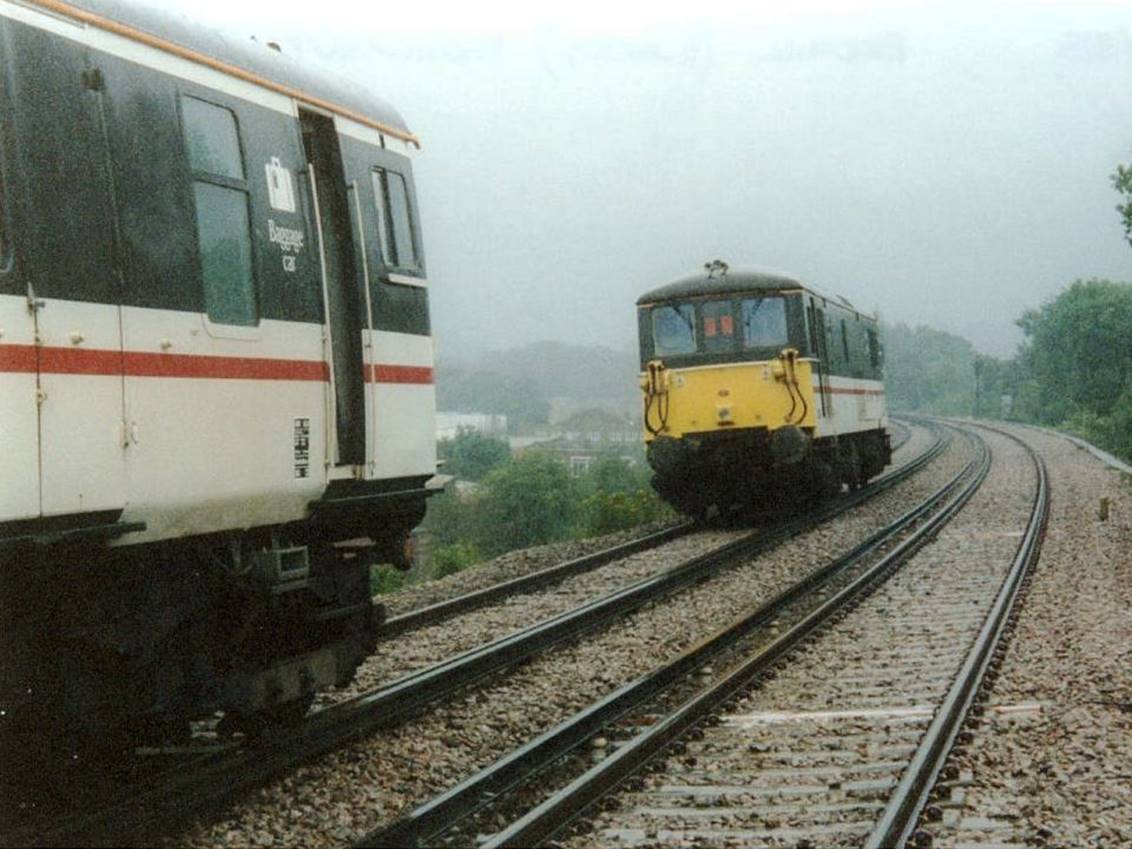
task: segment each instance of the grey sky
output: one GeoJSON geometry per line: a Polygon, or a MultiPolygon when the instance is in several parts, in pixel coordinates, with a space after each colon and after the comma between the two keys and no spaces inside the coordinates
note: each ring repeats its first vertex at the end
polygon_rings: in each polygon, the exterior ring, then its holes
{"type": "Polygon", "coordinates": [[[1009,355],[1020,338],[1012,321],[1078,276],[1132,280],[1132,251],[1122,239],[1108,176],[1118,161],[1132,161],[1132,10],[1122,4],[1013,3],[906,11],[903,5],[810,0],[797,11],[744,11],[742,4],[638,6],[591,2],[562,7],[426,3],[388,7],[324,1],[317,20],[299,25],[304,7],[251,2],[236,11],[206,0],[192,14],[232,33],[279,40],[285,51],[365,82],[396,104],[425,145],[415,167],[433,295],[434,323],[442,354],[505,347],[545,338],[630,348],[636,343],[632,303],[640,292],[712,259],[782,268],[894,321],[925,323],[964,335],[990,354],[1009,355]]]}

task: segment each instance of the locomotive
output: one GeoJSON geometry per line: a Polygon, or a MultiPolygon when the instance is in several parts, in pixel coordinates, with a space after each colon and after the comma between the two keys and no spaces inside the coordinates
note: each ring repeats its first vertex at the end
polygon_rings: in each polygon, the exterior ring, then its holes
{"type": "Polygon", "coordinates": [[[320,687],[345,683],[375,646],[383,615],[368,591],[373,563],[409,564],[413,530],[442,480],[436,474],[434,364],[425,266],[410,156],[420,144],[395,109],[367,89],[304,69],[272,45],[234,41],[160,11],[118,0],[0,0],[0,581],[0,738],[6,751],[25,751],[30,740],[131,740],[182,737],[193,719],[220,712],[238,728],[302,716],[320,687]]]}
{"type": "Polygon", "coordinates": [[[646,450],[656,492],[679,512],[701,518],[711,509],[726,513],[746,505],[771,505],[784,500],[826,498],[840,491],[843,483],[857,489],[891,462],[882,373],[882,350],[876,319],[857,310],[844,298],[828,296],[788,275],[768,270],[732,268],[718,260],[705,264],[703,272],[686,276],[643,294],[637,301],[646,450]]]}

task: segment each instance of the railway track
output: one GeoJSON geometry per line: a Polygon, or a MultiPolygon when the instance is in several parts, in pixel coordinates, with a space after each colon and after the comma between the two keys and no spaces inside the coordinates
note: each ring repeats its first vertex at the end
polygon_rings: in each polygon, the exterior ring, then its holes
{"type": "MultiPolygon", "coordinates": [[[[594,628],[616,616],[701,579],[741,553],[767,549],[907,478],[943,450],[944,440],[937,438],[928,451],[867,489],[849,496],[819,515],[754,534],[736,544],[624,588],[553,619],[401,679],[379,689],[316,714],[300,727],[273,735],[268,745],[247,747],[179,764],[169,775],[149,776],[145,788],[130,788],[114,803],[54,822],[51,826],[12,831],[0,836],[5,844],[67,845],[81,835],[84,843],[115,843],[140,840],[168,830],[171,824],[228,803],[239,793],[363,735],[404,720],[431,703],[448,696],[477,679],[509,667],[534,654],[594,628]]],[[[418,622],[470,609],[495,594],[506,595],[504,588],[489,588],[490,593],[476,592],[473,599],[457,599],[421,617],[418,622]]],[[[529,584],[511,584],[511,591],[557,580],[543,575],[529,584]]],[[[558,567],[562,576],[583,569],[577,562],[558,567]]],[[[604,552],[586,560],[596,563],[614,556],[604,552]]]]}
{"type": "MultiPolygon", "coordinates": [[[[1013,521],[1025,527],[1013,556],[991,558],[975,577],[965,568],[934,570],[921,565],[924,555],[887,578],[960,513],[990,472],[989,451],[961,487],[955,480],[917,518],[901,517],[917,529],[878,560],[869,561],[869,545],[824,569],[821,580],[837,583],[814,602],[814,581],[788,592],[706,641],[670,666],[612,696],[385,829],[369,835],[362,845],[529,845],[562,838],[563,827],[624,783],[615,812],[597,817],[597,834],[573,838],[578,845],[645,845],[690,843],[758,845],[903,845],[911,833],[944,758],[994,657],[1028,566],[1036,556],[1048,503],[1044,467],[1032,452],[1036,496],[1013,521]],[[724,644],[739,639],[747,648],[726,650],[743,657],[726,674],[686,699],[688,673],[724,644]],[[522,782],[536,774],[542,786],[554,775],[565,786],[548,798],[522,782]],[[587,742],[602,760],[578,776],[586,756],[562,759],[565,753],[584,751],[587,742]],[[817,662],[801,660],[774,671],[805,640],[817,662]],[[501,829],[491,824],[521,808],[528,809],[501,829]],[[889,641],[869,647],[870,627],[882,632],[889,641]],[[663,773],[634,778],[650,762],[663,773]],[[655,695],[677,681],[673,696],[655,695]]],[[[1017,532],[993,540],[999,548],[1017,532]]],[[[870,552],[883,544],[880,532],[870,552]]]]}

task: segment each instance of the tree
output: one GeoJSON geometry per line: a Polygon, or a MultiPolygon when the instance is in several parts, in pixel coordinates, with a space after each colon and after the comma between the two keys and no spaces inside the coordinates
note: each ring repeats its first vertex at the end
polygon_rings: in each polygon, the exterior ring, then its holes
{"type": "Polygon", "coordinates": [[[975,351],[970,342],[955,335],[923,326],[913,328],[901,323],[883,327],[885,350],[885,384],[889,409],[896,411],[916,411],[945,415],[970,415],[974,402],[974,373],[975,351]]]}
{"type": "Polygon", "coordinates": [[[563,463],[549,455],[534,453],[512,461],[505,466],[491,472],[483,481],[483,524],[473,540],[478,549],[486,553],[497,553],[568,538],[575,524],[579,501],[576,481],[563,463]]]}
{"type": "Polygon", "coordinates": [[[454,438],[441,440],[437,444],[438,457],[445,461],[444,472],[466,480],[479,481],[492,470],[505,464],[510,458],[510,450],[507,442],[487,436],[471,428],[461,427],[454,438]]]}
{"type": "Polygon", "coordinates": [[[1117,205],[1116,209],[1120,214],[1126,240],[1132,245],[1132,166],[1120,164],[1111,176],[1114,187],[1125,201],[1117,205]]]}
{"type": "Polygon", "coordinates": [[[1126,343],[1132,336],[1132,285],[1095,279],[1077,282],[1038,309],[1027,311],[1018,322],[1027,337],[1019,358],[1036,388],[1035,418],[1045,424],[1066,426],[1106,449],[1127,457],[1132,456],[1132,347],[1126,343]]]}
{"type": "Polygon", "coordinates": [[[1094,279],[1078,281],[1036,310],[1029,310],[1017,321],[1026,336],[1021,358],[1039,387],[1039,420],[1055,425],[1082,409],[1103,416],[1111,412],[1122,392],[1132,384],[1132,348],[1126,343],[1132,336],[1132,285],[1094,279]]]}

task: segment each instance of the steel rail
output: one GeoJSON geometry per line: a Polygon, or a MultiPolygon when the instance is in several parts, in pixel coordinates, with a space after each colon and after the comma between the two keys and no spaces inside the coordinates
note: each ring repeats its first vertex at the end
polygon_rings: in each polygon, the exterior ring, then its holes
{"type": "Polygon", "coordinates": [[[463,613],[508,596],[542,587],[571,576],[598,568],[609,563],[658,546],[686,535],[698,527],[693,521],[686,521],[609,548],[483,588],[454,598],[445,600],[392,617],[384,622],[379,637],[386,638],[423,626],[436,623],[456,614],[463,613]]]}
{"type": "MultiPolygon", "coordinates": [[[[536,589],[577,574],[598,568],[609,563],[687,535],[699,526],[694,521],[686,521],[607,549],[587,555],[450,599],[445,600],[392,617],[383,623],[380,636],[386,638],[423,626],[437,623],[451,616],[472,610],[511,595],[536,589]]],[[[899,425],[903,431],[903,435],[892,448],[893,453],[908,442],[911,436],[910,425],[901,421],[899,425]]]]}
{"type": "MultiPolygon", "coordinates": [[[[863,489],[847,495],[812,514],[769,528],[760,530],[652,576],[641,579],[596,599],[424,669],[410,673],[379,689],[324,712],[349,709],[379,716],[378,724],[387,725],[417,711],[426,704],[464,687],[480,678],[528,659],[559,643],[583,633],[708,577],[719,567],[731,564],[740,558],[757,556],[895,486],[922,466],[920,458],[863,489]]],[[[947,444],[942,435],[924,457],[933,458],[947,444]]]]}
{"type": "Polygon", "coordinates": [[[917,522],[973,469],[974,460],[937,491],[843,555],[817,569],[786,590],[680,654],[676,659],[612,692],[594,704],[390,824],[373,831],[353,845],[357,847],[397,847],[422,845],[451,828],[454,824],[493,803],[502,794],[511,792],[566,754],[580,746],[632,710],[637,709],[756,628],[767,623],[809,593],[822,586],[917,522]]]}
{"type": "Polygon", "coordinates": [[[167,831],[170,826],[222,804],[288,770],[382,728],[401,722],[429,705],[486,676],[504,670],[561,643],[705,578],[718,566],[763,553],[901,483],[940,454],[951,438],[935,427],[937,438],[920,456],[856,492],[845,495],[809,516],[751,535],[522,630],[393,681],[383,687],[315,713],[296,728],[277,729],[262,745],[215,757],[207,763],[172,776],[93,813],[69,817],[54,828],[0,832],[0,844],[72,846],[76,840],[86,844],[117,845],[167,831]]]}
{"type": "Polygon", "coordinates": [[[1013,434],[982,424],[978,426],[1007,437],[1024,447],[1033,460],[1038,483],[1028,524],[1007,576],[984,623],[954,681],[896,788],[877,825],[865,842],[865,849],[904,846],[911,837],[937,778],[972,707],[996,649],[1001,642],[1024,580],[1040,554],[1049,512],[1050,500],[1048,475],[1044,461],[1030,446],[1013,434]]]}
{"type": "Polygon", "coordinates": [[[862,597],[935,537],[945,524],[958,513],[983,483],[990,469],[990,451],[981,439],[979,464],[969,481],[929,518],[874,565],[754,655],[735,666],[723,677],[663,719],[627,742],[606,758],[488,840],[477,844],[478,849],[542,845],[594,803],[614,789],[669,745],[743,691],[758,676],[762,674],[849,603],[862,597]]]}

